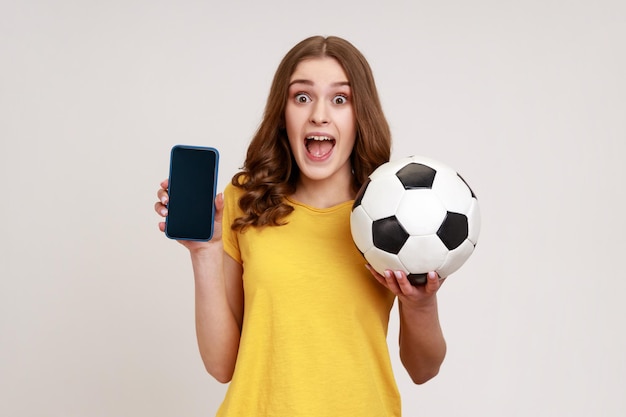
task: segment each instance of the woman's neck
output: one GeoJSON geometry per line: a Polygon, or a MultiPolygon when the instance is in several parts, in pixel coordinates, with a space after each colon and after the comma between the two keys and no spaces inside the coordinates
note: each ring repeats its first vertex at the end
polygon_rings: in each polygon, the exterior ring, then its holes
{"type": "Polygon", "coordinates": [[[299,202],[309,206],[322,209],[332,207],[347,201],[354,199],[355,195],[352,184],[352,177],[342,179],[335,178],[324,180],[313,180],[302,178],[298,181],[295,193],[291,197],[299,202]]]}

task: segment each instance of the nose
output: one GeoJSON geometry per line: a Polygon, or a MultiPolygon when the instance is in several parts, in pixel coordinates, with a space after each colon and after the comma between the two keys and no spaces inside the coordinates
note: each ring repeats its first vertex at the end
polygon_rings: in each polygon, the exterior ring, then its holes
{"type": "Polygon", "coordinates": [[[326,106],[323,100],[318,100],[312,108],[310,119],[311,123],[318,125],[324,125],[329,123],[329,118],[326,106]]]}

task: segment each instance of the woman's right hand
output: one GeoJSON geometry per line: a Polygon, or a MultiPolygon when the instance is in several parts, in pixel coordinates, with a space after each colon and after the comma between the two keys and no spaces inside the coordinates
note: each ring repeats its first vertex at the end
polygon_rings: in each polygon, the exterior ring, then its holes
{"type": "MultiPolygon", "coordinates": [[[[222,234],[222,219],[224,203],[223,194],[220,193],[216,196],[215,205],[214,232],[211,240],[207,242],[184,240],[176,240],[181,244],[191,251],[199,250],[209,246],[213,243],[221,242],[222,234]]],[[[165,218],[168,214],[167,205],[169,197],[168,192],[168,181],[167,179],[160,182],[160,187],[157,193],[158,200],[154,206],[155,210],[161,217],[165,218]]],[[[165,232],[165,222],[161,220],[158,225],[160,231],[165,232]]]]}

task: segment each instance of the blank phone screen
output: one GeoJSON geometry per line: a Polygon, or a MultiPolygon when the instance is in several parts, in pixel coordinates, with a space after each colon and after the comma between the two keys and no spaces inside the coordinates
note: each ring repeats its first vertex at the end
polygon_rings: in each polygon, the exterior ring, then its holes
{"type": "Polygon", "coordinates": [[[166,235],[172,239],[195,240],[208,240],[212,237],[213,229],[214,204],[217,173],[218,153],[214,148],[192,147],[177,145],[172,149],[170,165],[168,214],[166,220],[166,235]]]}

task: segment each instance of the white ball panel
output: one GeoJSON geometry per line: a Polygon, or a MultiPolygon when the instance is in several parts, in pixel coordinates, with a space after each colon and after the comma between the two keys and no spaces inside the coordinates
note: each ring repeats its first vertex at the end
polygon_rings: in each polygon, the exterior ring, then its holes
{"type": "Polygon", "coordinates": [[[440,226],[446,215],[446,208],[442,205],[441,201],[435,193],[429,189],[413,189],[405,191],[401,202],[396,212],[396,216],[407,232],[411,235],[421,236],[436,233],[440,226]]]}
{"type": "Polygon", "coordinates": [[[411,162],[411,158],[403,158],[392,161],[390,161],[381,165],[370,174],[369,178],[372,180],[383,177],[392,176],[404,166],[408,163],[411,162]]]}
{"type": "Polygon", "coordinates": [[[386,269],[394,270],[402,270],[408,273],[408,269],[403,265],[398,256],[381,250],[373,246],[371,249],[364,253],[364,257],[368,262],[379,274],[383,275],[386,269]]]}
{"type": "Polygon", "coordinates": [[[468,238],[474,245],[477,243],[480,232],[481,226],[481,215],[479,205],[477,199],[472,199],[472,202],[468,211],[467,218],[468,216],[468,238]]]}
{"type": "Polygon", "coordinates": [[[375,179],[370,182],[366,191],[361,200],[361,205],[373,220],[385,218],[394,215],[405,191],[399,179],[394,175],[390,175],[375,179]]]}
{"type": "Polygon", "coordinates": [[[350,225],[352,237],[357,247],[361,252],[365,252],[373,247],[372,226],[372,221],[368,215],[361,206],[357,206],[352,212],[350,216],[350,225]]]}
{"type": "Polygon", "coordinates": [[[449,251],[436,234],[425,236],[410,236],[398,254],[398,256],[401,261],[411,273],[424,273],[437,270],[444,262],[449,252],[449,251]]]}
{"type": "Polygon", "coordinates": [[[433,189],[441,199],[444,205],[448,211],[454,212],[462,214],[466,214],[469,209],[472,199],[471,191],[455,171],[438,171],[433,184],[433,189]]]}
{"type": "Polygon", "coordinates": [[[469,240],[465,240],[461,245],[452,251],[450,251],[445,261],[438,271],[440,277],[444,278],[448,276],[459,269],[463,265],[473,252],[474,246],[469,240]]]}

